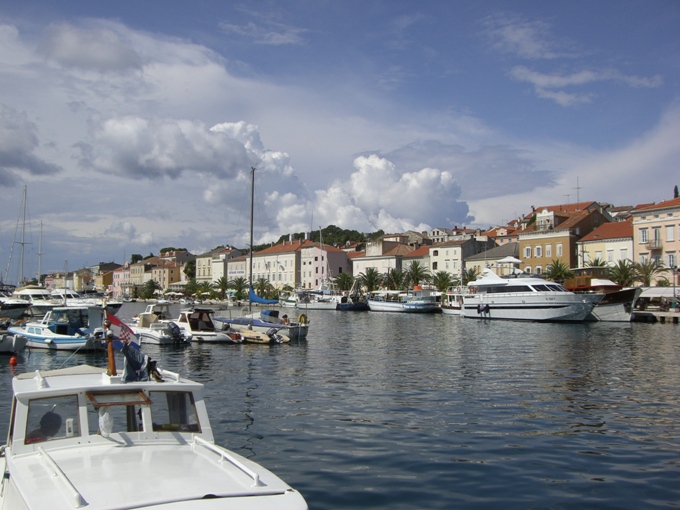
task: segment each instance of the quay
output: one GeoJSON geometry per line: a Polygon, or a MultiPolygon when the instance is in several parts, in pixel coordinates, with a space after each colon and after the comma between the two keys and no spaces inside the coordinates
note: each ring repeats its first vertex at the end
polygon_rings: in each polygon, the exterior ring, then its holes
{"type": "Polygon", "coordinates": [[[635,311],[633,315],[633,322],[641,322],[677,324],[680,322],[680,309],[675,308],[669,311],[653,310],[639,311],[635,311]]]}

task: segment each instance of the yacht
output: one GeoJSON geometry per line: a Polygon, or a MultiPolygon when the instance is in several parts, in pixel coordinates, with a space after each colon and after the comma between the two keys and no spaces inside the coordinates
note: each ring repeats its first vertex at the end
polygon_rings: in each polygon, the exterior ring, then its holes
{"type": "Polygon", "coordinates": [[[21,299],[28,303],[30,308],[25,312],[29,315],[36,317],[41,317],[58,305],[59,305],[59,301],[55,300],[49,290],[40,286],[34,285],[29,285],[15,290],[12,295],[13,298],[21,299]]]}
{"type": "Polygon", "coordinates": [[[469,282],[463,295],[462,315],[467,318],[542,321],[560,321],[577,322],[585,320],[597,303],[602,300],[604,294],[577,294],[568,290],[560,284],[546,280],[541,277],[517,274],[502,278],[490,269],[486,267],[475,281],[469,282]]]}
{"type": "Polygon", "coordinates": [[[412,291],[408,292],[394,291],[378,291],[367,297],[367,300],[370,311],[395,312],[418,313],[440,313],[441,309],[436,300],[436,297],[429,291],[417,287],[412,291]]]}

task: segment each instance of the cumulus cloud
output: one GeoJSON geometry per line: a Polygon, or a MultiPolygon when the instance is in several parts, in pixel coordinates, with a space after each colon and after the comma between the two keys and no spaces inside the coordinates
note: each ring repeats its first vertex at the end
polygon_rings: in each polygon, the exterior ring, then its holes
{"type": "Polygon", "coordinates": [[[19,174],[24,172],[30,175],[40,176],[56,174],[62,170],[60,166],[47,162],[35,153],[40,145],[40,140],[37,126],[28,119],[28,115],[24,112],[19,112],[0,104],[0,185],[8,186],[16,184],[19,178],[19,174]]]}
{"type": "Polygon", "coordinates": [[[93,126],[90,141],[80,145],[81,153],[80,163],[83,168],[135,178],[155,179],[165,177],[176,179],[184,172],[191,171],[209,174],[218,178],[234,178],[237,172],[254,164],[256,160],[242,143],[223,132],[206,129],[203,124],[186,120],[164,119],[148,119],[137,116],[126,116],[107,119],[93,126]]]}

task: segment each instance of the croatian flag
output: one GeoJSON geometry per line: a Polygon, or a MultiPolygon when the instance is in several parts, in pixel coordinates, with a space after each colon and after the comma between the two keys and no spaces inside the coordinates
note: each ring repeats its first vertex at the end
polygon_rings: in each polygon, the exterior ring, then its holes
{"type": "Polygon", "coordinates": [[[113,342],[114,347],[121,351],[123,344],[120,340],[125,342],[129,342],[132,347],[139,349],[136,336],[130,327],[115,316],[111,314],[107,314],[106,318],[111,322],[112,329],[119,340],[113,342]]]}

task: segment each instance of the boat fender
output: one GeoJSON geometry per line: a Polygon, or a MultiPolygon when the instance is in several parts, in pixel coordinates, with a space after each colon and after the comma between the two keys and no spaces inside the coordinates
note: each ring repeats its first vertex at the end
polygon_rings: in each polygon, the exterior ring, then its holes
{"type": "Polygon", "coordinates": [[[304,314],[300,314],[298,318],[298,322],[301,324],[306,324],[307,322],[307,316],[303,313],[304,314]]]}

